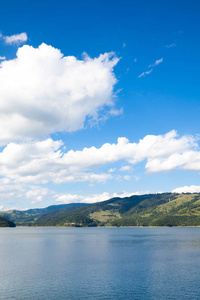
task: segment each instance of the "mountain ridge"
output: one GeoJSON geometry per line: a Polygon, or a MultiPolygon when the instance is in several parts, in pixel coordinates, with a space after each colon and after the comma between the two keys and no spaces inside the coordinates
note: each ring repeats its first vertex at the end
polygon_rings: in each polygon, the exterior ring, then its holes
{"type": "Polygon", "coordinates": [[[91,204],[69,204],[50,206],[43,209],[36,209],[24,211],[19,211],[1,212],[0,215],[5,217],[14,222],[18,226],[57,226],[74,227],[109,226],[200,226],[200,193],[191,194],[163,193],[157,194],[135,195],[129,197],[119,198],[112,198],[105,201],[91,204]]]}

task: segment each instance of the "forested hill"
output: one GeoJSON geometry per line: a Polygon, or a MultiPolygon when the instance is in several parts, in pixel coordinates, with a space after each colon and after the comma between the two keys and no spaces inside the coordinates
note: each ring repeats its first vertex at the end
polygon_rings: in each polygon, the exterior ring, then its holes
{"type": "Polygon", "coordinates": [[[0,217],[0,227],[15,227],[15,224],[11,221],[7,219],[4,217],[0,217]]]}
{"type": "Polygon", "coordinates": [[[78,227],[87,226],[200,226],[200,194],[180,194],[165,193],[161,194],[153,194],[137,196],[136,195],[124,198],[114,198],[106,201],[88,205],[84,204],[57,205],[42,209],[38,209],[23,211],[14,210],[14,211],[1,212],[0,215],[3,216],[12,221],[18,226],[66,226],[70,227],[74,226],[78,227]]]}
{"type": "Polygon", "coordinates": [[[35,225],[36,222],[39,217],[49,213],[49,217],[51,214],[51,210],[53,213],[59,211],[63,211],[67,212],[76,208],[77,207],[84,206],[87,204],[79,204],[73,203],[71,204],[53,205],[45,208],[41,208],[31,209],[23,211],[17,210],[13,210],[0,212],[0,216],[2,216],[12,221],[18,226],[30,226],[35,225]]]}

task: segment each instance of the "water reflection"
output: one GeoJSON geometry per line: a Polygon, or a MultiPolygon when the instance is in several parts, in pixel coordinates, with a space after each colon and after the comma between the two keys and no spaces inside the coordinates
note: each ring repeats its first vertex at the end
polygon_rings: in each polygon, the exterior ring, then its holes
{"type": "Polygon", "coordinates": [[[1,272],[0,277],[1,299],[104,299],[199,299],[198,293],[200,286],[198,275],[200,264],[200,228],[17,228],[13,229],[0,229],[0,254],[1,272]]]}

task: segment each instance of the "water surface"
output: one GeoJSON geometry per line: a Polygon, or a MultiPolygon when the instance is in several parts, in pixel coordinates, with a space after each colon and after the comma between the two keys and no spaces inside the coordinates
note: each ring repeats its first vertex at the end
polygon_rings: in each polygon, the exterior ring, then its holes
{"type": "Polygon", "coordinates": [[[25,300],[39,299],[43,300],[68,299],[160,299],[200,299],[200,275],[200,228],[176,228],[171,228],[5,228],[0,229],[0,299],[25,300]]]}

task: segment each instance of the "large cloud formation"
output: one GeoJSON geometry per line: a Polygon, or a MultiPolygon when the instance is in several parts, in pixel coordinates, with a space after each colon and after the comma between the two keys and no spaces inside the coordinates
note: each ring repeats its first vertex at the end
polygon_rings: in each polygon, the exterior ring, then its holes
{"type": "Polygon", "coordinates": [[[47,135],[55,132],[64,131],[75,131],[84,127],[84,123],[86,119],[98,119],[100,111],[106,107],[111,107],[112,111],[114,105],[113,88],[116,82],[116,79],[113,72],[113,67],[117,64],[118,60],[113,53],[105,53],[97,58],[91,59],[86,54],[84,60],[79,60],[72,56],[64,57],[60,50],[42,43],[38,48],[26,45],[18,49],[17,54],[15,59],[2,61],[0,65],[0,109],[1,113],[0,124],[0,145],[4,145],[11,141],[21,141],[26,139],[39,138],[43,138],[47,135]]]}
{"type": "MultiPolygon", "coordinates": [[[[91,203],[97,201],[102,201],[117,195],[105,193],[92,195],[87,197],[79,194],[61,193],[57,193],[37,184],[42,185],[50,182],[56,184],[80,182],[89,182],[92,184],[109,180],[118,180],[121,172],[128,172],[129,176],[134,170],[132,166],[143,161],[146,169],[148,173],[152,173],[172,170],[177,168],[188,170],[200,171],[200,155],[196,138],[191,136],[186,136],[179,137],[175,131],[171,131],[164,135],[148,135],[137,142],[131,142],[125,137],[118,138],[117,142],[112,144],[108,143],[103,144],[100,148],[92,147],[83,149],[79,151],[66,151],[62,141],[55,141],[50,138],[43,141],[31,141],[24,143],[9,143],[0,153],[0,191],[1,191],[0,200],[11,199],[15,203],[16,199],[20,200],[24,199],[32,201],[33,204],[47,198],[60,203],[81,202],[86,202],[91,203]],[[112,165],[118,162],[122,162],[118,166],[112,165]]],[[[199,191],[199,187],[195,186],[174,189],[173,192],[189,192],[199,191]]]]}
{"type": "Polygon", "coordinates": [[[196,150],[197,144],[194,137],[186,136],[179,137],[174,130],[164,135],[148,135],[142,139],[137,143],[130,143],[127,138],[123,137],[119,138],[117,144],[112,144],[108,143],[104,144],[99,148],[93,147],[84,149],[80,151],[75,151],[71,150],[67,152],[62,151],[63,141],[54,141],[50,138],[43,141],[25,143],[20,144],[12,143],[8,144],[0,154],[0,175],[16,181],[32,183],[45,183],[50,181],[56,183],[86,181],[95,182],[103,182],[114,177],[110,172],[102,172],[100,168],[107,165],[110,168],[112,164],[122,160],[131,164],[136,164],[142,161],[146,161],[146,170],[150,173],[172,170],[176,168],[200,170],[200,154],[196,150]]]}

